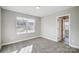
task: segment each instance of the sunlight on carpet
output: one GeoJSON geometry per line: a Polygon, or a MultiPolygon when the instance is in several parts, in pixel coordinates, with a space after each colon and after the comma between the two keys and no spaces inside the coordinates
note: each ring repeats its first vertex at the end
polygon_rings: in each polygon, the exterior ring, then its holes
{"type": "Polygon", "coordinates": [[[31,45],[26,47],[25,47],[21,49],[19,53],[32,53],[32,49],[33,45],[31,45]]]}
{"type": "MultiPolygon", "coordinates": [[[[27,46],[21,49],[19,52],[20,53],[32,53],[32,49],[33,45],[29,45],[31,46],[27,46]]],[[[12,53],[17,53],[18,51],[19,50],[15,50],[15,51],[10,52],[12,53]]]]}

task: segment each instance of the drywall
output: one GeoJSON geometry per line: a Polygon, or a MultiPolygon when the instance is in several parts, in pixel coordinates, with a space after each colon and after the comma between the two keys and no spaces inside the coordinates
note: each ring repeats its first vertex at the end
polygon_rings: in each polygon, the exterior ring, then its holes
{"type": "Polygon", "coordinates": [[[0,9],[0,49],[1,47],[1,7],[0,9]]]}
{"type": "Polygon", "coordinates": [[[75,7],[62,11],[58,12],[48,16],[42,18],[41,21],[41,33],[42,37],[44,37],[50,39],[54,41],[58,41],[56,38],[57,33],[56,32],[56,17],[59,16],[67,14],[70,14],[70,36],[69,45],[74,46],[72,47],[77,46],[75,47],[79,48],[79,7],[75,7]]]}
{"type": "Polygon", "coordinates": [[[56,38],[56,20],[54,19],[57,19],[53,16],[48,16],[41,19],[41,36],[52,40],[57,41],[56,38]]]}
{"type": "Polygon", "coordinates": [[[38,17],[28,15],[19,13],[6,10],[2,9],[2,45],[10,44],[16,42],[26,40],[40,36],[40,18],[38,17]],[[35,19],[36,23],[34,24],[36,24],[35,28],[35,32],[33,33],[29,33],[18,35],[16,33],[16,17],[19,16],[20,16],[28,18],[35,19]]]}

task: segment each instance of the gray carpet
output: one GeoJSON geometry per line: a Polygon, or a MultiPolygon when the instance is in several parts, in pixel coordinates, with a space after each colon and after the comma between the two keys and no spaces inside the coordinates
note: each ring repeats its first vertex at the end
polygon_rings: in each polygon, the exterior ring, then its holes
{"type": "Polygon", "coordinates": [[[37,38],[33,39],[20,42],[17,43],[4,46],[2,48],[0,52],[3,53],[12,53],[12,52],[16,53],[14,52],[19,53],[23,53],[21,52],[25,53],[26,53],[26,52],[23,52],[27,50],[27,52],[27,53],[31,52],[29,53],[78,53],[79,51],[78,49],[72,48],[67,45],[66,45],[62,42],[54,42],[50,40],[43,38],[39,37],[41,38],[37,38]],[[27,47],[28,47],[28,48],[27,49],[27,47]],[[23,48],[24,48],[24,49],[23,50],[23,48]]]}

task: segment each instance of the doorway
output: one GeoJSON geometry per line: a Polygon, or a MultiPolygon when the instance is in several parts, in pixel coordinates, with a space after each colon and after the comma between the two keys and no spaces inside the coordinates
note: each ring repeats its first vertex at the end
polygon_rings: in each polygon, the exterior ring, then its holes
{"type": "Polygon", "coordinates": [[[70,25],[69,24],[70,16],[68,15],[63,15],[65,16],[61,16],[57,17],[57,40],[61,41],[59,42],[64,42],[64,43],[69,45],[69,32],[70,28],[69,30],[70,25]]]}

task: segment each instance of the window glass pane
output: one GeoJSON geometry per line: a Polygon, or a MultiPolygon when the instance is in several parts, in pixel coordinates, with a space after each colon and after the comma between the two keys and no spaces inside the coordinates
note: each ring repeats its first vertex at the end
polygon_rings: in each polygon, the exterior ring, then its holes
{"type": "Polygon", "coordinates": [[[31,19],[29,19],[22,17],[17,17],[16,27],[17,33],[17,34],[26,33],[30,33],[35,32],[35,20],[31,19]]]}
{"type": "Polygon", "coordinates": [[[24,20],[23,19],[18,17],[16,23],[16,27],[17,33],[22,33],[26,32],[24,20]]]}
{"type": "Polygon", "coordinates": [[[33,20],[28,20],[28,32],[34,32],[35,31],[34,27],[35,29],[35,21],[33,20]]]}

